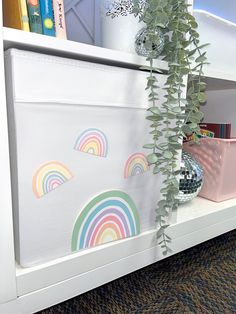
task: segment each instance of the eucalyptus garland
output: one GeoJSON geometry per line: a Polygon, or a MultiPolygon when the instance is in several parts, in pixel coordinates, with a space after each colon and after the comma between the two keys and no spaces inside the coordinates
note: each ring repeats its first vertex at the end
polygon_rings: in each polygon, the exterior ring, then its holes
{"type": "Polygon", "coordinates": [[[166,91],[165,96],[165,100],[160,106],[160,101],[158,97],[160,87],[158,85],[156,72],[160,71],[153,66],[153,59],[150,55],[147,59],[151,65],[142,69],[148,70],[147,84],[146,88],[149,92],[149,102],[150,106],[148,110],[149,114],[147,118],[151,123],[151,128],[152,142],[143,146],[151,151],[147,156],[149,164],[153,165],[153,174],[159,173],[163,175],[163,186],[161,190],[162,199],[158,202],[156,211],[157,233],[158,242],[161,246],[164,256],[172,252],[170,246],[171,239],[167,234],[166,229],[169,227],[168,220],[173,210],[177,210],[179,203],[178,199],[179,187],[179,183],[178,176],[180,172],[178,169],[178,162],[182,148],[182,141],[185,136],[192,134],[192,140],[198,142],[199,123],[203,119],[203,114],[200,110],[200,105],[206,101],[205,94],[205,89],[206,85],[201,79],[203,72],[203,67],[207,62],[206,53],[201,50],[207,45],[200,45],[199,36],[195,19],[188,11],[188,6],[185,0],[147,0],[144,10],[140,10],[139,0],[133,0],[133,13],[139,17],[139,19],[145,23],[149,35],[145,44],[147,49],[159,42],[155,31],[158,27],[162,29],[165,39],[165,47],[161,57],[168,62],[168,68],[167,77],[164,89],[166,91]],[[187,83],[187,76],[189,82],[186,98],[181,91],[185,90],[187,83]]]}

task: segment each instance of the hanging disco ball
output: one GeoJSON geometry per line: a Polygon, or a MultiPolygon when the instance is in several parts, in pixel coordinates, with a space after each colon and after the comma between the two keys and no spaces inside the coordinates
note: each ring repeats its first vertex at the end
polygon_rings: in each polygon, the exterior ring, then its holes
{"type": "Polygon", "coordinates": [[[164,40],[164,36],[162,31],[160,28],[156,28],[155,32],[151,31],[144,27],[137,34],[135,38],[135,50],[137,54],[142,56],[156,58],[160,55],[164,48],[165,41],[164,40]],[[155,35],[155,42],[153,42],[149,43],[149,36],[152,37],[155,35]]]}
{"type": "Polygon", "coordinates": [[[200,191],[202,187],[203,183],[203,174],[204,176],[203,170],[201,166],[197,160],[190,154],[184,151],[183,150],[180,168],[181,174],[180,173],[179,193],[178,198],[180,203],[184,203],[189,201],[196,197],[200,191]]]}

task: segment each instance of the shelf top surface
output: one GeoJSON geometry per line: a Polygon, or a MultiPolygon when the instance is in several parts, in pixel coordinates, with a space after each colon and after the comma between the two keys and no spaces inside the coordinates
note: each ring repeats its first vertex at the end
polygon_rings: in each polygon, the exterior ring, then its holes
{"type": "MultiPolygon", "coordinates": [[[[138,68],[149,64],[145,57],[121,51],[114,50],[100,47],[57,38],[23,31],[4,27],[3,32],[4,46],[5,50],[11,48],[15,48],[28,50],[70,58],[102,63],[103,63],[131,68],[138,68]]],[[[166,70],[168,69],[166,61],[156,60],[154,66],[161,70],[166,70]]]]}
{"type": "Polygon", "coordinates": [[[233,207],[236,209],[236,198],[221,202],[214,202],[201,197],[196,197],[196,198],[189,202],[183,204],[179,206],[178,213],[177,224],[208,215],[226,210],[233,207]]]}

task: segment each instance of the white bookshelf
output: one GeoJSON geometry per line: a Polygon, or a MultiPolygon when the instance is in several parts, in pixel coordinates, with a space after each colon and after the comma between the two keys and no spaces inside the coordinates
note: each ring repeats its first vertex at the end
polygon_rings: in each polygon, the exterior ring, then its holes
{"type": "MultiPolygon", "coordinates": [[[[7,28],[3,28],[0,38],[1,47],[0,70],[1,68],[0,85],[1,90],[0,115],[1,134],[0,143],[0,165],[3,185],[0,200],[0,250],[5,253],[1,255],[0,264],[2,271],[0,286],[0,314],[28,314],[50,306],[82,293],[162,259],[163,257],[156,243],[155,230],[145,232],[136,237],[114,242],[88,250],[65,256],[37,266],[25,268],[15,265],[14,252],[10,181],[7,121],[5,95],[5,87],[3,67],[3,49],[15,48],[35,51],[70,58],[86,60],[92,62],[98,62],[132,68],[138,68],[148,62],[142,57],[122,52],[44,36],[7,28]]],[[[172,248],[174,254],[234,229],[236,225],[236,199],[217,203],[198,197],[191,202],[183,205],[178,209],[177,222],[169,227],[169,232],[173,239],[172,248]]],[[[223,73],[209,65],[205,70],[205,75],[210,85],[217,89],[223,86],[233,85],[236,80],[236,74],[223,73]]],[[[158,60],[155,65],[164,71],[168,68],[166,62],[158,60]]]]}

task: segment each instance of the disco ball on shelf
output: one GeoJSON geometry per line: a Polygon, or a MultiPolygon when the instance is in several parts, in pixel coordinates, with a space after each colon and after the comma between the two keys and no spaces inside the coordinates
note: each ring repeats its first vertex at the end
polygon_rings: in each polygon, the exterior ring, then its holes
{"type": "Polygon", "coordinates": [[[143,56],[147,57],[156,58],[160,55],[164,48],[165,43],[164,38],[163,32],[160,28],[156,28],[156,29],[153,35],[153,33],[152,29],[151,31],[145,27],[138,31],[138,32],[135,38],[135,50],[137,54],[143,56]],[[151,42],[148,47],[147,45],[149,36],[150,37],[152,38],[154,34],[155,34],[155,42],[151,42]]]}
{"type": "Polygon", "coordinates": [[[189,201],[196,197],[200,191],[202,187],[203,183],[203,177],[204,175],[202,167],[196,159],[190,154],[184,151],[183,150],[182,155],[180,169],[181,173],[180,174],[179,193],[178,198],[180,203],[184,203],[189,201]]]}

